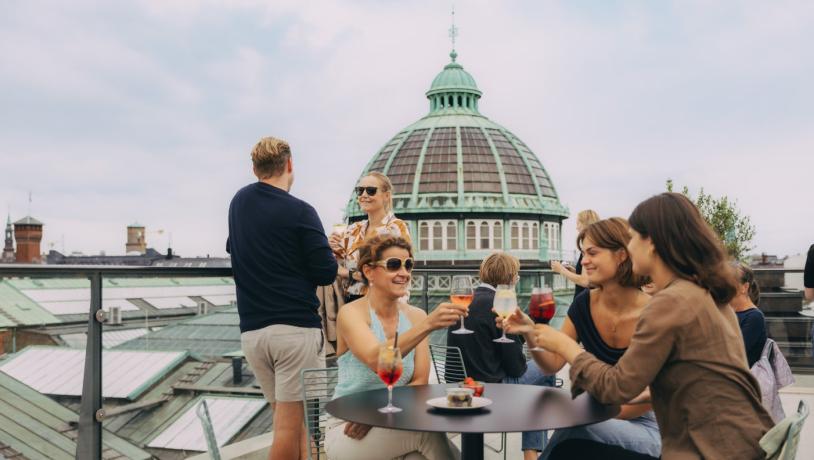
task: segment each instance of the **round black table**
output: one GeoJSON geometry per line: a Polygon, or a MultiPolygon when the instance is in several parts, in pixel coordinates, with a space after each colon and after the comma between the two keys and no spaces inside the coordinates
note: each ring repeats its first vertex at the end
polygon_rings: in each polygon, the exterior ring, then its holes
{"type": "Polygon", "coordinates": [[[462,460],[483,460],[483,433],[534,431],[588,425],[609,419],[619,414],[619,406],[602,405],[586,393],[572,400],[569,393],[561,389],[537,386],[506,384],[486,384],[483,396],[492,400],[494,404],[479,410],[462,412],[440,411],[425,404],[428,399],[447,395],[445,389],[457,385],[449,384],[402,386],[393,389],[393,403],[404,411],[392,414],[381,414],[377,409],[387,404],[387,389],[372,390],[348,395],[329,402],[325,407],[327,412],[340,419],[374,426],[401,430],[416,431],[461,433],[462,460]]]}

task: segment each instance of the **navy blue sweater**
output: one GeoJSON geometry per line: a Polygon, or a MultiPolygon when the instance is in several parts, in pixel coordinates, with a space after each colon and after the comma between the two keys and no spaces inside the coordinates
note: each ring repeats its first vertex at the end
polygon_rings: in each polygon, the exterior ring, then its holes
{"type": "Polygon", "coordinates": [[[239,190],[230,203],[228,219],[229,233],[225,249],[230,253],[236,288],[241,332],[255,330],[274,324],[283,324],[301,327],[321,328],[321,321],[317,311],[319,303],[316,294],[317,286],[331,284],[335,278],[338,266],[330,248],[318,215],[312,206],[281,189],[258,181],[239,190]]]}

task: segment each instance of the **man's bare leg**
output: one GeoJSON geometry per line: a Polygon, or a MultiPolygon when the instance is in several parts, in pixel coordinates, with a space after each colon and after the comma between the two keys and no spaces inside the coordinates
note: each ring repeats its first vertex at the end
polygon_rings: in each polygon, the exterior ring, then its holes
{"type": "Polygon", "coordinates": [[[307,452],[303,451],[305,440],[305,431],[302,402],[287,402],[277,401],[273,406],[274,411],[273,420],[273,427],[274,435],[272,444],[269,455],[269,460],[299,460],[303,458],[307,458],[307,452]]]}

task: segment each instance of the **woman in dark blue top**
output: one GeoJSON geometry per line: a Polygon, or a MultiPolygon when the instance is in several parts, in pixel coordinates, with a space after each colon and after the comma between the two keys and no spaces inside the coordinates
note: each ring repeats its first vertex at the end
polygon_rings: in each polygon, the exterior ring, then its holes
{"type": "MultiPolygon", "coordinates": [[[[644,281],[632,273],[632,265],[626,247],[630,237],[626,221],[618,217],[599,221],[585,228],[578,236],[577,243],[583,255],[582,265],[593,289],[581,292],[574,300],[560,330],[584,345],[584,349],[608,364],[615,364],[624,353],[629,344],[639,317],[649,299],[640,289],[644,281]]],[[[540,458],[545,460],[558,458],[557,445],[565,440],[574,439],[588,440],[642,454],[637,458],[660,457],[661,441],[655,417],[649,404],[623,405],[618,418],[589,426],[557,430],[540,458]]],[[[535,344],[533,322],[518,309],[506,322],[507,333],[523,333],[531,349],[535,344]]],[[[565,360],[559,355],[546,351],[533,353],[534,359],[546,374],[554,374],[564,366],[565,360]]],[[[610,460],[613,456],[605,455],[604,460],[610,460]]]]}
{"type": "Polygon", "coordinates": [[[737,294],[730,303],[736,314],[742,334],[749,368],[753,366],[760,358],[767,339],[767,332],[764,314],[757,307],[760,297],[760,290],[751,268],[741,263],[733,263],[738,275],[739,282],[737,294]]]}

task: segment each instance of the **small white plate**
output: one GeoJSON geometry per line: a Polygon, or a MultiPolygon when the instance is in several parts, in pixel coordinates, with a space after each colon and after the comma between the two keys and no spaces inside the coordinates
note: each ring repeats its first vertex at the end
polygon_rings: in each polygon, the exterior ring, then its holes
{"type": "Polygon", "coordinates": [[[426,401],[427,404],[437,409],[456,411],[477,410],[488,406],[492,404],[492,400],[482,397],[473,397],[472,406],[470,407],[457,407],[448,405],[448,401],[446,397],[440,397],[436,398],[433,398],[426,401]]]}

